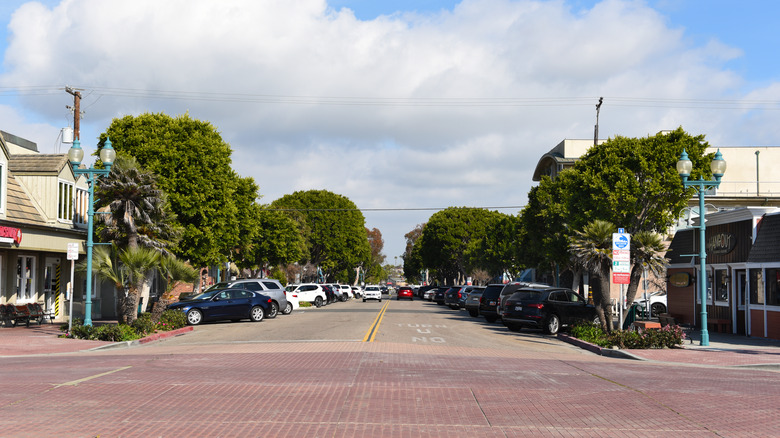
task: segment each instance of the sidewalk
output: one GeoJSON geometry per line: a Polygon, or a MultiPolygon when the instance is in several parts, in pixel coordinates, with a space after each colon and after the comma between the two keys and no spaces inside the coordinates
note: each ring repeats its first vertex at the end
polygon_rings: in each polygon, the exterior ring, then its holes
{"type": "Polygon", "coordinates": [[[32,324],[28,327],[23,326],[13,327],[0,327],[0,357],[6,357],[36,355],[44,355],[81,352],[95,349],[117,347],[142,344],[177,335],[194,330],[191,326],[168,332],[160,332],[135,341],[121,342],[98,341],[62,338],[58,337],[63,333],[59,329],[60,323],[49,324],[45,323],[40,325],[32,324]]]}

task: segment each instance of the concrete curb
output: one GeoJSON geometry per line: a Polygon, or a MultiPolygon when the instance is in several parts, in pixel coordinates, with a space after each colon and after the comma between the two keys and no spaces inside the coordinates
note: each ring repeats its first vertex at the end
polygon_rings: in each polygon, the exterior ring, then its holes
{"type": "Polygon", "coordinates": [[[141,345],[185,334],[194,330],[194,326],[187,326],[179,329],[168,331],[158,332],[143,338],[131,341],[118,342],[93,348],[88,351],[104,350],[108,349],[123,348],[134,346],[141,345]]]}
{"type": "Polygon", "coordinates": [[[627,359],[635,360],[646,361],[647,359],[632,354],[623,350],[603,348],[598,346],[567,335],[559,333],[557,336],[558,339],[596,354],[607,357],[627,359]]]}

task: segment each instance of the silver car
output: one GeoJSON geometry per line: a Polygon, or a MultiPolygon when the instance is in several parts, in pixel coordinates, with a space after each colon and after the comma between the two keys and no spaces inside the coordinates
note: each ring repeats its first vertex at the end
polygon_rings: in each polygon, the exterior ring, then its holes
{"type": "Polygon", "coordinates": [[[279,312],[286,315],[291,313],[293,309],[293,304],[288,302],[284,288],[278,280],[272,279],[264,278],[262,279],[240,279],[227,282],[220,282],[208,288],[207,290],[220,289],[244,289],[260,293],[267,296],[273,300],[268,311],[267,318],[275,318],[279,312]]]}

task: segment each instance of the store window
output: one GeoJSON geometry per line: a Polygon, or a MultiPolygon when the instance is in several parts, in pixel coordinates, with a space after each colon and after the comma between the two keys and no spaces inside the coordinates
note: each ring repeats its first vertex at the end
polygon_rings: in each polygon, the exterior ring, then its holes
{"type": "Polygon", "coordinates": [[[58,200],[58,219],[64,221],[73,221],[73,216],[74,208],[73,204],[74,194],[73,195],[74,184],[67,181],[59,181],[58,200]]]}
{"type": "Polygon", "coordinates": [[[723,269],[724,270],[715,270],[715,301],[728,302],[729,298],[729,294],[728,293],[729,289],[728,285],[729,279],[727,270],[723,269]]]}
{"type": "Polygon", "coordinates": [[[18,301],[33,301],[35,294],[35,258],[31,256],[19,256],[17,259],[17,269],[16,292],[18,301]]]}
{"type": "Polygon", "coordinates": [[[766,269],[766,304],[774,306],[780,306],[780,269],[776,268],[766,269]]]}
{"type": "Polygon", "coordinates": [[[750,284],[749,288],[750,292],[750,304],[760,305],[764,304],[764,283],[763,278],[762,269],[750,269],[750,284]]]}

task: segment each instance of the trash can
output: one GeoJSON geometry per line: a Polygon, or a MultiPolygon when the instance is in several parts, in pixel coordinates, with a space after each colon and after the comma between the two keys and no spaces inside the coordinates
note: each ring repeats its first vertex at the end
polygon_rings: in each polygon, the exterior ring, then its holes
{"type": "Polygon", "coordinates": [[[637,319],[637,314],[640,310],[639,308],[639,304],[635,303],[627,310],[626,316],[623,323],[622,329],[625,330],[633,324],[637,319]]]}

